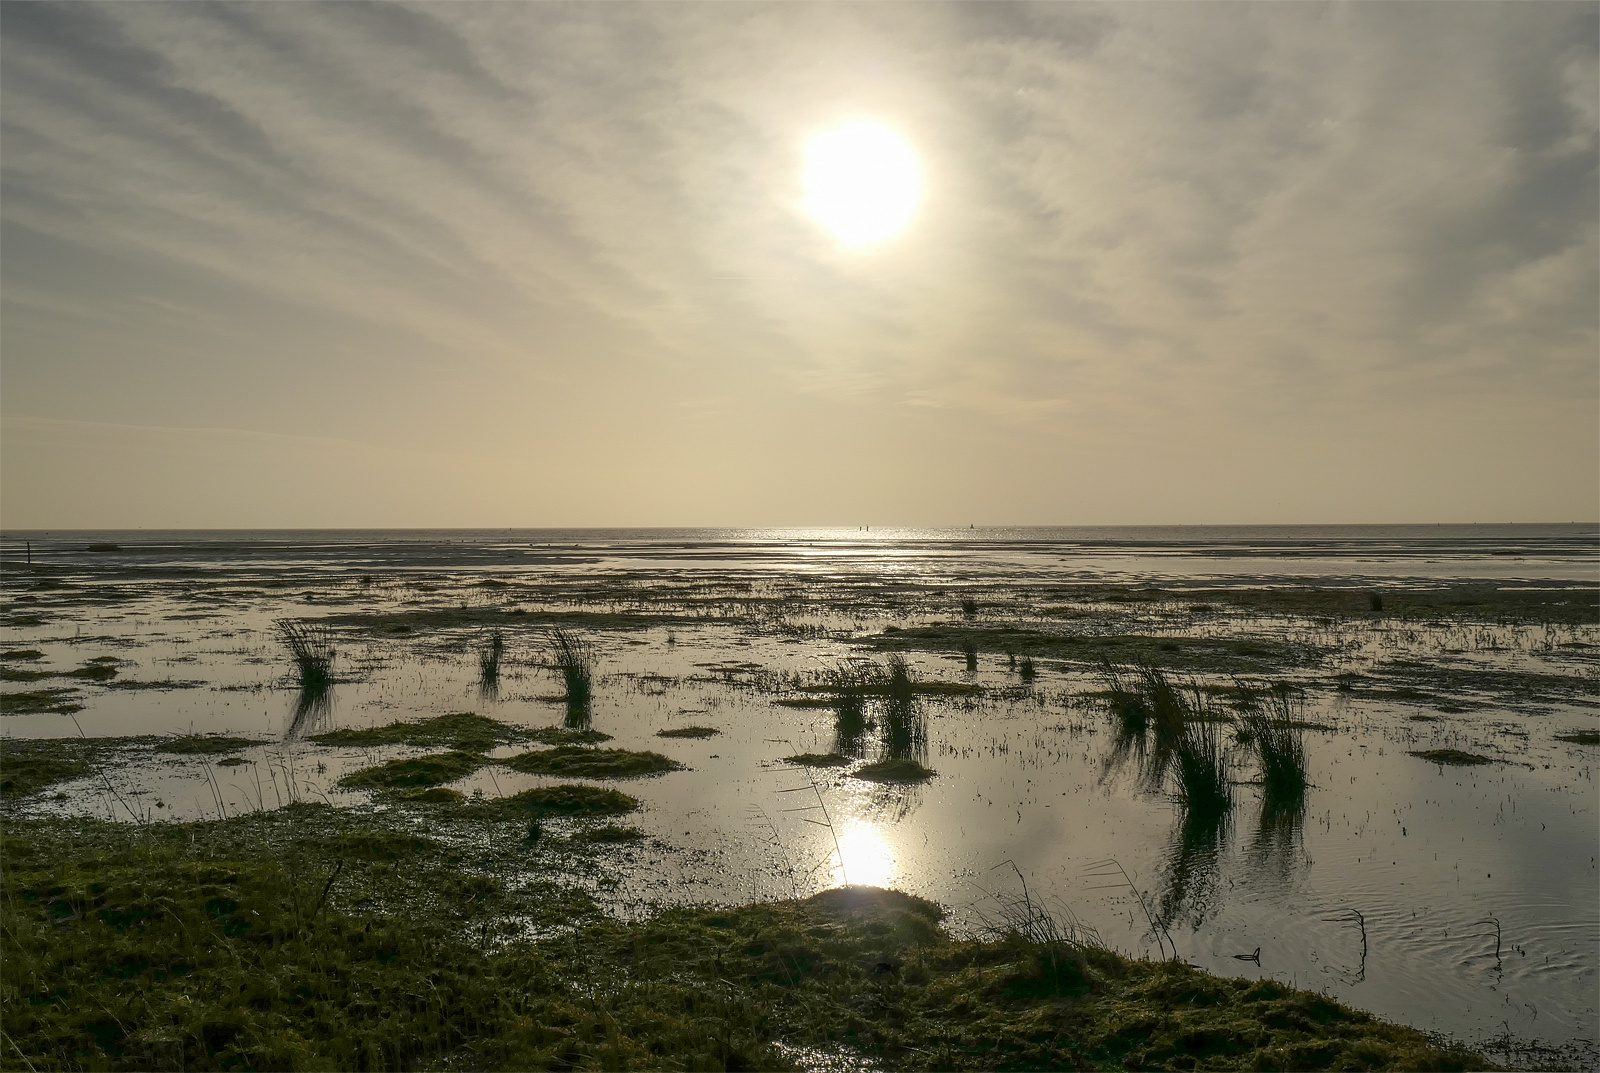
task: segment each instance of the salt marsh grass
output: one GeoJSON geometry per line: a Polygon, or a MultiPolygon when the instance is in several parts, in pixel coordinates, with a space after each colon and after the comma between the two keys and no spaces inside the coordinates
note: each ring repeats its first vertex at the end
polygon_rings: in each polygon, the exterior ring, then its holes
{"type": "Polygon", "coordinates": [[[332,667],[336,653],[330,634],[325,627],[290,619],[279,619],[276,623],[280,637],[288,648],[297,671],[302,693],[315,694],[326,691],[333,684],[332,667]]]}

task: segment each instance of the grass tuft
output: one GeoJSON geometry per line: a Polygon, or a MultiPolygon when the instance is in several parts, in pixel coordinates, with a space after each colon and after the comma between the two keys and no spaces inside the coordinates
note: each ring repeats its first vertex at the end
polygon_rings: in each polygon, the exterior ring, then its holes
{"type": "Polygon", "coordinates": [[[301,691],[310,695],[325,692],[333,683],[332,668],[336,654],[330,634],[325,626],[289,619],[280,619],[276,622],[280,637],[288,648],[298,674],[301,691]]]}
{"type": "Polygon", "coordinates": [[[525,753],[503,760],[504,765],[522,773],[600,779],[633,778],[657,775],[682,769],[683,765],[659,753],[618,749],[597,749],[572,746],[559,746],[549,749],[525,753]]]}
{"type": "Polygon", "coordinates": [[[471,713],[452,713],[414,722],[399,722],[371,728],[337,730],[314,736],[310,740],[323,746],[354,746],[363,747],[397,745],[428,747],[447,746],[454,749],[485,752],[501,745],[539,739],[540,732],[505,724],[493,719],[471,713]]]}
{"type": "Polygon", "coordinates": [[[639,805],[637,799],[615,790],[579,785],[560,785],[551,787],[537,787],[506,797],[468,802],[463,808],[479,818],[494,820],[523,820],[552,817],[592,817],[622,815],[636,810],[639,805]]]}
{"type": "Polygon", "coordinates": [[[703,726],[688,726],[677,728],[670,728],[657,731],[657,736],[665,738],[676,738],[699,739],[718,735],[722,732],[716,728],[703,726]]]}
{"type": "Polygon", "coordinates": [[[1263,786],[1263,806],[1272,811],[1297,808],[1303,803],[1308,786],[1307,762],[1301,718],[1289,689],[1279,684],[1261,693],[1240,685],[1245,704],[1238,718],[1241,738],[1254,750],[1260,764],[1263,786]]]}
{"type": "Polygon", "coordinates": [[[436,786],[455,781],[472,773],[488,762],[480,754],[462,751],[452,751],[420,757],[397,759],[349,774],[339,780],[339,785],[349,788],[366,789],[384,792],[436,786]]]}
{"type": "Polygon", "coordinates": [[[569,710],[581,709],[586,710],[592,701],[593,669],[593,652],[590,644],[571,631],[558,627],[550,632],[550,643],[555,663],[563,678],[569,710]]]}

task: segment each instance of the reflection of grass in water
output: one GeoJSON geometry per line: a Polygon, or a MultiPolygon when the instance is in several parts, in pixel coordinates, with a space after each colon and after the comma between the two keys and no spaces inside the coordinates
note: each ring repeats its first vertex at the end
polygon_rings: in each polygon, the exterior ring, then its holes
{"type": "Polygon", "coordinates": [[[1191,928],[1198,928],[1212,908],[1216,897],[1218,865],[1230,830],[1228,813],[1185,813],[1181,815],[1168,848],[1164,885],[1157,905],[1156,920],[1161,927],[1168,928],[1182,915],[1187,915],[1191,928]]]}
{"type": "Polygon", "coordinates": [[[1258,870],[1272,873],[1285,882],[1292,874],[1294,862],[1300,851],[1305,814],[1303,797],[1300,801],[1274,807],[1263,801],[1256,832],[1249,848],[1249,855],[1252,866],[1258,870]]]}
{"type": "Polygon", "coordinates": [[[313,691],[302,690],[297,697],[285,736],[287,741],[310,735],[320,727],[324,726],[331,720],[332,708],[332,690],[326,688],[313,691]]]}

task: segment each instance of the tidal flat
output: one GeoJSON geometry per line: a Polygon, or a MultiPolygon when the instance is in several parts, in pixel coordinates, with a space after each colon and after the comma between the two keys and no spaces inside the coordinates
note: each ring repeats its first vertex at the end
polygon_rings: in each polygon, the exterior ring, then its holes
{"type": "Polygon", "coordinates": [[[1592,1066],[1597,1014],[1600,620],[1595,534],[1580,527],[1502,527],[1502,531],[1104,534],[988,532],[31,535],[31,563],[7,540],[0,617],[0,809],[5,893],[6,1068],[71,1066],[896,1068],[1444,1068],[1592,1066]],[[1184,697],[1178,743],[1209,741],[1222,803],[1201,807],[1189,761],[1164,761],[1159,709],[1128,704],[1140,674],[1184,697]],[[328,687],[307,691],[283,639],[283,620],[322,631],[333,653],[328,687]],[[1263,726],[1297,750],[1305,784],[1287,803],[1275,797],[1263,726]],[[579,702],[556,633],[580,645],[589,696],[579,702]]]}

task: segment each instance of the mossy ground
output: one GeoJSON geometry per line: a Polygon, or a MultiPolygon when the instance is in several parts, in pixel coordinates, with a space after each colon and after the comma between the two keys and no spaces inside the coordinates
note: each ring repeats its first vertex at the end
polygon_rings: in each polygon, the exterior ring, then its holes
{"type": "Polygon", "coordinates": [[[340,746],[382,746],[386,745],[445,746],[458,750],[484,752],[501,745],[534,740],[537,732],[471,713],[453,713],[413,722],[399,722],[378,727],[359,729],[342,729],[315,736],[311,740],[319,745],[340,746]]]}
{"type": "Polygon", "coordinates": [[[559,785],[551,787],[538,787],[500,798],[487,798],[465,802],[463,811],[472,817],[493,820],[524,820],[554,817],[597,817],[623,815],[638,808],[638,801],[632,797],[614,790],[578,785],[559,785]]]}
{"type": "Polygon", "coordinates": [[[895,758],[882,760],[862,767],[851,773],[853,777],[869,781],[884,783],[912,783],[924,781],[937,775],[935,771],[910,758],[895,758]]]}
{"type": "Polygon", "coordinates": [[[1586,745],[1600,745],[1600,732],[1594,731],[1577,731],[1566,734],[1559,734],[1555,736],[1556,740],[1568,743],[1586,745]]]}
{"type": "Polygon", "coordinates": [[[447,752],[418,757],[396,759],[354,772],[341,778],[339,784],[351,788],[388,792],[438,786],[463,778],[480,768],[487,762],[483,756],[472,752],[455,750],[447,752]]]}
{"type": "Polygon", "coordinates": [[[260,740],[217,734],[219,735],[189,735],[173,738],[157,746],[157,751],[185,755],[209,755],[230,753],[264,743],[260,740]]]}
{"type": "Polygon", "coordinates": [[[820,754],[816,753],[805,753],[784,757],[782,762],[794,765],[812,767],[831,767],[848,765],[851,761],[842,755],[837,753],[820,754]]]}
{"type": "Polygon", "coordinates": [[[718,735],[722,732],[716,728],[703,726],[686,726],[688,727],[670,728],[657,731],[657,736],[667,738],[700,739],[718,735]]]}
{"type": "Polygon", "coordinates": [[[68,688],[46,688],[36,690],[11,692],[0,694],[0,715],[47,714],[71,714],[82,710],[83,705],[77,702],[79,695],[76,690],[68,688]]]}
{"type": "Polygon", "coordinates": [[[1453,1069],[1486,1067],[1483,1059],[1304,992],[1261,981],[1216,979],[1179,964],[1130,961],[1099,950],[1074,950],[1067,969],[1018,935],[987,942],[955,940],[941,929],[935,905],[872,887],[829,891],[806,900],[731,909],[677,909],[633,925],[603,917],[585,895],[547,877],[518,885],[484,872],[460,850],[371,816],[307,805],[205,824],[130,827],[85,820],[0,820],[4,926],[0,931],[0,1000],[6,1010],[7,1068],[237,1068],[784,1069],[817,1055],[841,1056],[849,1064],[898,1069],[1453,1069]]]}
{"type": "Polygon", "coordinates": [[[518,772],[559,776],[604,779],[644,777],[682,769],[683,765],[659,753],[618,749],[596,749],[573,746],[558,746],[551,749],[524,753],[501,762],[518,772]]]}
{"type": "Polygon", "coordinates": [[[1493,758],[1453,748],[1442,748],[1429,750],[1411,751],[1411,755],[1442,765],[1457,766],[1478,766],[1497,762],[1493,758]]]}

